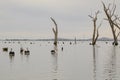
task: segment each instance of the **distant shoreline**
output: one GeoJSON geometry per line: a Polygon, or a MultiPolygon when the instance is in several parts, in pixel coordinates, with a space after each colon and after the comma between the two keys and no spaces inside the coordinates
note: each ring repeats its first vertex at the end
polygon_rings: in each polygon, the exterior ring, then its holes
{"type": "MultiPolygon", "coordinates": [[[[0,41],[54,41],[54,39],[0,39],[0,41]]],[[[113,41],[113,39],[104,37],[102,38],[100,38],[96,41],[113,41]]],[[[75,39],[66,39],[62,38],[64,39],[60,38],[59,37],[58,41],[75,41],[75,39]]],[[[76,39],[76,41],[91,41],[93,39],[76,39]]],[[[119,39],[118,41],[120,41],[119,39]]]]}

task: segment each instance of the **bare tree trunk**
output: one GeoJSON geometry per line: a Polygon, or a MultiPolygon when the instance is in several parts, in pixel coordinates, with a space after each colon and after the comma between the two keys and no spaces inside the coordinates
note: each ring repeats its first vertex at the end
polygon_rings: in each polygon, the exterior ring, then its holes
{"type": "Polygon", "coordinates": [[[93,31],[92,44],[93,45],[95,45],[97,40],[99,36],[99,34],[98,30],[101,25],[102,24],[99,25],[97,29],[96,28],[97,14],[98,16],[99,11],[96,12],[94,17],[90,15],[89,14],[90,19],[91,17],[93,22],[94,27],[93,31]]]}
{"type": "Polygon", "coordinates": [[[95,45],[97,40],[99,36],[99,31],[98,33],[99,26],[97,29],[97,34],[95,39],[94,40],[94,45],[95,45]]]}
{"type": "Polygon", "coordinates": [[[113,37],[114,40],[113,45],[118,45],[118,39],[117,39],[119,34],[119,32],[117,36],[116,33],[115,27],[120,30],[119,24],[117,22],[119,21],[119,17],[116,15],[115,14],[116,6],[113,2],[113,4],[112,8],[110,8],[111,4],[107,5],[109,6],[107,8],[106,5],[102,2],[105,14],[106,14],[107,18],[106,20],[108,20],[110,26],[112,31],[113,37]]]}
{"type": "Polygon", "coordinates": [[[96,20],[93,20],[94,25],[93,36],[92,41],[92,45],[95,45],[96,44],[95,40],[96,28],[96,20]]]}
{"type": "Polygon", "coordinates": [[[54,45],[57,46],[58,36],[58,29],[56,21],[51,17],[51,19],[55,25],[55,28],[52,28],[54,35],[54,45]]]}

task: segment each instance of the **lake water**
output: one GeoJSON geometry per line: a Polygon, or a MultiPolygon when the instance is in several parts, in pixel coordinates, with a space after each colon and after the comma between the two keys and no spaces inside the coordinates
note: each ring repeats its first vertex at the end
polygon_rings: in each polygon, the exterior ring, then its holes
{"type": "Polygon", "coordinates": [[[70,42],[60,42],[56,48],[52,43],[54,42],[42,41],[19,41],[21,42],[15,41],[16,42],[8,41],[1,41],[0,44],[0,80],[120,80],[120,45],[119,45],[115,47],[110,44],[113,42],[108,42],[107,44],[104,42],[98,42],[96,46],[94,47],[88,44],[91,42],[83,41],[78,42],[75,45],[73,41],[71,45],[70,46],[70,42]],[[28,48],[30,52],[30,55],[21,54],[20,52],[20,48],[23,47],[24,49],[28,48]],[[11,47],[14,52],[15,52],[15,56],[10,56],[9,53],[11,47]],[[4,50],[1,49],[5,47],[8,47],[8,52],[2,51],[4,50]],[[57,50],[56,54],[51,54],[51,50],[55,50],[53,49],[57,50]],[[61,49],[63,46],[63,50],[61,49]]]}

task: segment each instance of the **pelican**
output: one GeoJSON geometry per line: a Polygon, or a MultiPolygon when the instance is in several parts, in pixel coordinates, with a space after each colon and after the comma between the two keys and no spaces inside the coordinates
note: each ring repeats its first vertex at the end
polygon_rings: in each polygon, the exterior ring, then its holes
{"type": "Polygon", "coordinates": [[[14,56],[15,54],[14,50],[13,52],[11,47],[11,51],[9,53],[10,56],[14,56]]]}

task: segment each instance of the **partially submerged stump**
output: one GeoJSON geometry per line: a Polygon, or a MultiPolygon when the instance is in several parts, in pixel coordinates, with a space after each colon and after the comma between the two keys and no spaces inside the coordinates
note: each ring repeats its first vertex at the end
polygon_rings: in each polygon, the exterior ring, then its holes
{"type": "Polygon", "coordinates": [[[57,46],[58,36],[58,29],[56,21],[51,17],[51,19],[53,22],[55,26],[55,28],[52,28],[54,35],[54,45],[57,46]]]}

